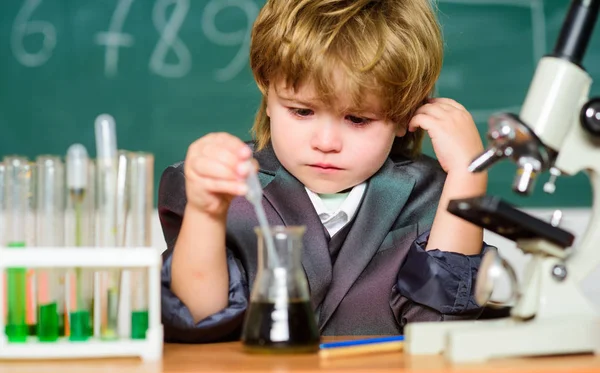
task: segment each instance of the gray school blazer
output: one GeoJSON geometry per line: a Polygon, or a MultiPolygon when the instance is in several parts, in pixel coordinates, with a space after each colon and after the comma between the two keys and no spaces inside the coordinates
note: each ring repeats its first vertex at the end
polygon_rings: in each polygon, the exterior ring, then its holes
{"type": "MultiPolygon", "coordinates": [[[[438,250],[424,251],[446,175],[437,162],[426,155],[413,160],[401,156],[389,158],[381,168],[369,181],[360,206],[334,263],[330,257],[327,234],[302,184],[280,165],[271,147],[254,154],[260,165],[259,178],[263,188],[263,205],[270,224],[304,225],[306,229],[302,263],[308,280],[312,303],[317,315],[321,335],[390,335],[403,333],[403,328],[408,322],[476,318],[482,311],[473,298],[474,279],[483,253],[489,247],[482,242],[482,254],[470,256],[438,250]]],[[[257,239],[253,228],[258,224],[253,206],[244,198],[234,198],[228,213],[226,244],[230,283],[228,307],[196,324],[186,306],[170,291],[171,256],[181,225],[186,201],[183,162],[166,168],[162,176],[159,189],[158,210],[167,246],[163,255],[162,286],[162,320],[165,330],[165,340],[175,342],[215,342],[239,338],[244,315],[249,302],[249,293],[257,272],[257,239]]],[[[198,237],[197,250],[202,250],[202,237],[198,237]]]]}

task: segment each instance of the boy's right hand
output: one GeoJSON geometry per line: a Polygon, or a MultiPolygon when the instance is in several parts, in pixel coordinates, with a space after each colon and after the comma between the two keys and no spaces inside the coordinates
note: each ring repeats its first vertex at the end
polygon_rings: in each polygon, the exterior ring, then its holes
{"type": "MultiPolygon", "coordinates": [[[[252,151],[245,143],[238,138],[228,133],[210,133],[197,140],[189,146],[184,165],[184,170],[186,182],[187,208],[191,208],[216,218],[225,218],[230,202],[236,196],[246,195],[247,190],[245,180],[250,170],[247,161],[252,159],[252,151]]],[[[256,167],[254,159],[252,164],[256,167]]]]}

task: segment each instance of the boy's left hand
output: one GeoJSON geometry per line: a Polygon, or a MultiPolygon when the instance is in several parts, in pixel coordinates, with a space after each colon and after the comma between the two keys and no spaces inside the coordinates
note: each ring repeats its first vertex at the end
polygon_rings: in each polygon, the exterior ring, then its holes
{"type": "Polygon", "coordinates": [[[466,173],[468,166],[475,157],[483,151],[483,145],[479,134],[471,115],[462,105],[451,99],[445,98],[433,98],[417,110],[408,125],[408,131],[412,132],[419,128],[426,130],[432,141],[433,148],[440,164],[447,173],[456,172],[466,173]]]}

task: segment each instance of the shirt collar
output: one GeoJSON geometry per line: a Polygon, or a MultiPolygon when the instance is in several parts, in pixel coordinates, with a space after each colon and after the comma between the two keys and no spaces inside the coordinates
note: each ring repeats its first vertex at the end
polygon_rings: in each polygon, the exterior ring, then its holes
{"type": "Polygon", "coordinates": [[[324,224],[330,220],[335,218],[341,215],[345,215],[345,221],[348,222],[353,218],[357,211],[366,188],[366,181],[353,187],[349,194],[336,211],[332,212],[328,210],[319,196],[315,193],[305,187],[309,197],[321,221],[324,224]]]}

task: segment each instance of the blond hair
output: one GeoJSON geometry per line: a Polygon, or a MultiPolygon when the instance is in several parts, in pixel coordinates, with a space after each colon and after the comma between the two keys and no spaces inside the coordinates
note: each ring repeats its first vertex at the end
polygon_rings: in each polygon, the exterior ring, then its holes
{"type": "MultiPolygon", "coordinates": [[[[381,115],[399,126],[406,126],[413,113],[430,95],[441,70],[443,55],[443,46],[440,28],[429,0],[268,0],[258,16],[253,27],[250,54],[250,63],[256,82],[263,96],[252,130],[258,149],[262,149],[270,140],[270,125],[266,110],[266,97],[270,83],[284,82],[287,86],[297,90],[299,86],[308,82],[313,84],[319,99],[329,104],[335,99],[333,90],[342,82],[344,91],[349,93],[355,109],[360,109],[366,92],[373,94],[381,104],[381,115]],[[333,71],[342,67],[344,82],[334,81],[333,71]]],[[[420,153],[423,131],[419,129],[397,139],[392,150],[411,157],[420,153]]]]}

